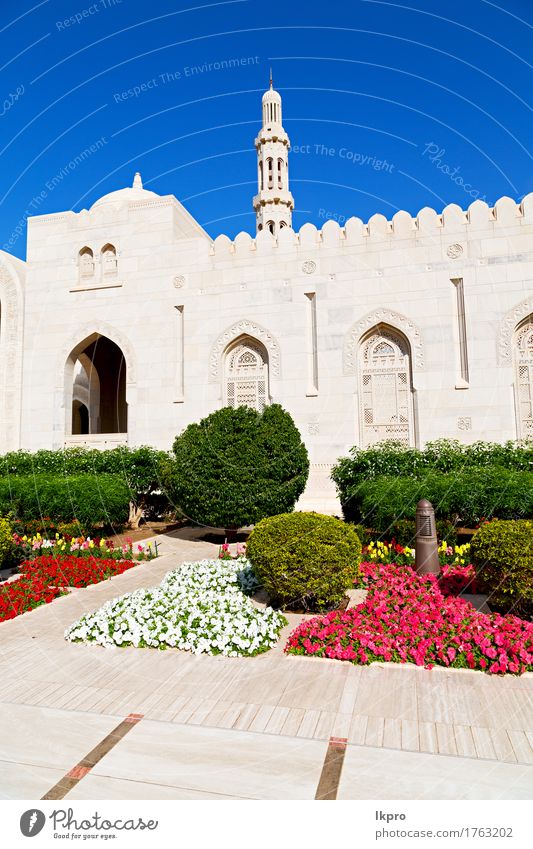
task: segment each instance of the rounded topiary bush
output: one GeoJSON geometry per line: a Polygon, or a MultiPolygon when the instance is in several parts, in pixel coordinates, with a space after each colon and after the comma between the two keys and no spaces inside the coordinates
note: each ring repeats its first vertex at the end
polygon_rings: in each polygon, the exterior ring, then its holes
{"type": "Polygon", "coordinates": [[[470,554],[481,588],[489,597],[489,605],[520,615],[530,615],[533,611],[533,520],[494,520],[482,526],[475,534],[471,543],[470,554]]]}
{"type": "Polygon", "coordinates": [[[267,592],[272,604],[318,610],[339,604],[347,588],[351,587],[358,573],[361,553],[361,542],[353,527],[336,518],[311,512],[297,512],[270,517],[258,523],[254,529],[247,543],[247,553],[257,577],[267,592]]]}
{"type": "Polygon", "coordinates": [[[309,467],[307,451],[291,416],[280,405],[272,404],[259,413],[249,407],[223,408],[213,413],[198,423],[189,425],[175,441],[173,447],[174,456],[167,464],[164,473],[164,482],[171,501],[185,516],[200,525],[217,528],[234,529],[256,523],[264,517],[292,510],[297,500],[305,488],[309,467]]]}
{"type": "Polygon", "coordinates": [[[8,558],[12,550],[13,544],[13,531],[10,522],[4,518],[0,518],[0,569],[8,558]]]}

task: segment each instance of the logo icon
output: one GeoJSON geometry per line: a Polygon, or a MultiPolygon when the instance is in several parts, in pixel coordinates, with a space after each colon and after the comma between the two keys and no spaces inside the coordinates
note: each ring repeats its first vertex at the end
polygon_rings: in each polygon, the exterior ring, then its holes
{"type": "Polygon", "coordinates": [[[30,809],[23,813],[20,819],[20,828],[23,835],[27,837],[32,837],[40,833],[44,826],[46,821],[45,813],[37,809],[30,809]]]}

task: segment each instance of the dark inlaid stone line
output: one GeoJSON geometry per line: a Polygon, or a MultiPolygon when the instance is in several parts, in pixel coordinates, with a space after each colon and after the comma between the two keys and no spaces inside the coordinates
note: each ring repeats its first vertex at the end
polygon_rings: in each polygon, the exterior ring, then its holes
{"type": "Polygon", "coordinates": [[[315,797],[316,800],[336,800],[347,744],[347,738],[330,737],[318,786],[315,797]]]}
{"type": "Polygon", "coordinates": [[[143,714],[130,714],[122,721],[77,764],[64,776],[41,798],[45,800],[58,800],[64,798],[69,791],[89,772],[122,738],[143,718],[143,714]]]}

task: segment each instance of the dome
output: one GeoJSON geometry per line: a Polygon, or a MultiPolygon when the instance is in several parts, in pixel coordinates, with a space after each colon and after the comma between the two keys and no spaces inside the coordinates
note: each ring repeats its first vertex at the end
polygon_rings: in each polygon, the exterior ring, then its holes
{"type": "Polygon", "coordinates": [[[270,88],[263,94],[262,101],[263,104],[267,103],[271,103],[273,102],[281,104],[281,96],[278,91],[277,91],[272,88],[270,88]]]}
{"type": "Polygon", "coordinates": [[[155,192],[143,188],[141,174],[136,172],[132,187],[128,187],[108,193],[100,198],[92,205],[91,210],[107,204],[144,200],[159,197],[155,192]]]}

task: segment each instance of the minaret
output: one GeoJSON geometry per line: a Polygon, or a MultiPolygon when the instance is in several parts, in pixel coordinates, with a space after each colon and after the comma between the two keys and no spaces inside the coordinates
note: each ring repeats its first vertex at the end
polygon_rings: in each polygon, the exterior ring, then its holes
{"type": "Polygon", "coordinates": [[[276,236],[282,227],[292,226],[292,211],[294,207],[293,197],[289,189],[288,166],[289,139],[282,125],[282,103],[280,94],[274,90],[271,71],[269,88],[264,94],[262,100],[262,127],[255,140],[258,162],[258,192],[253,201],[256,217],[257,232],[267,228],[276,236]]]}

